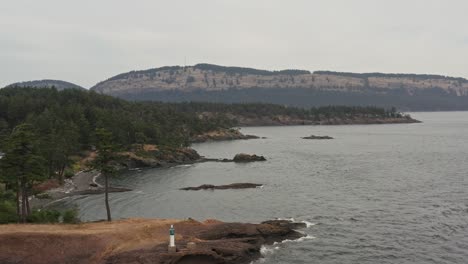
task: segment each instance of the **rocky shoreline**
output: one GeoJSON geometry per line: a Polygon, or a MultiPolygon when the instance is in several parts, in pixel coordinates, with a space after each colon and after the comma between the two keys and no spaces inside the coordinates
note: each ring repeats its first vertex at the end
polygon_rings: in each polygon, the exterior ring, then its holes
{"type": "Polygon", "coordinates": [[[229,129],[220,129],[213,131],[208,132],[192,137],[191,142],[194,143],[212,142],[215,141],[221,141],[240,140],[257,139],[260,137],[253,135],[245,135],[241,133],[238,129],[234,129],[233,128],[229,129]]]}
{"type": "Polygon", "coordinates": [[[267,221],[259,224],[239,223],[226,223],[215,220],[200,222],[193,220],[141,219],[126,219],[112,222],[86,223],[77,225],[19,225],[15,224],[0,226],[0,263],[8,264],[19,263],[29,264],[56,263],[111,263],[115,264],[124,263],[152,263],[161,264],[165,263],[184,264],[192,263],[209,264],[221,263],[232,264],[239,264],[250,263],[261,257],[261,247],[286,240],[294,240],[306,236],[293,229],[304,228],[305,224],[279,220],[267,221]],[[177,251],[173,253],[168,252],[169,229],[170,225],[174,225],[176,232],[176,241],[177,251]]]}
{"type": "Polygon", "coordinates": [[[360,117],[346,118],[338,118],[322,119],[318,121],[306,119],[294,118],[290,116],[275,116],[274,118],[268,117],[260,117],[256,118],[239,116],[235,116],[239,126],[247,127],[256,126],[299,126],[308,125],[312,126],[325,125],[360,125],[383,124],[402,124],[421,123],[421,121],[412,118],[408,116],[391,118],[360,117]]]}

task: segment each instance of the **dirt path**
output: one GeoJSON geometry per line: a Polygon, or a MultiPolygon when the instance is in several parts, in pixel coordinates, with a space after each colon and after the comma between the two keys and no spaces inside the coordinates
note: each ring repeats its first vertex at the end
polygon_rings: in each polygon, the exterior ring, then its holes
{"type": "MultiPolygon", "coordinates": [[[[80,171],[74,175],[71,179],[67,179],[63,185],[57,188],[46,191],[49,197],[47,198],[40,199],[36,197],[30,197],[30,203],[33,208],[44,208],[50,206],[56,202],[68,197],[76,195],[85,195],[100,194],[104,193],[104,188],[96,182],[97,177],[99,177],[100,173],[96,171],[80,171]]],[[[108,192],[119,192],[130,191],[130,189],[118,187],[110,187],[108,192]]]]}

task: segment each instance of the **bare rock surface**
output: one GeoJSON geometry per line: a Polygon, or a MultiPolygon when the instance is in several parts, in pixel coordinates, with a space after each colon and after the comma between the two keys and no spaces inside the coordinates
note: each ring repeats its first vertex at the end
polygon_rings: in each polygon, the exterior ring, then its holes
{"type": "Polygon", "coordinates": [[[237,189],[243,189],[256,188],[262,186],[262,184],[246,183],[235,183],[233,184],[216,186],[207,184],[196,187],[188,187],[180,189],[181,190],[193,191],[204,190],[218,190],[237,189]]]}
{"type": "Polygon", "coordinates": [[[258,136],[250,135],[245,135],[242,133],[237,129],[219,129],[217,130],[208,132],[192,137],[191,142],[194,143],[200,143],[214,141],[220,141],[239,140],[258,139],[259,137],[258,136]]]}
{"type": "Polygon", "coordinates": [[[327,136],[320,136],[313,135],[306,137],[302,137],[302,139],[306,139],[319,140],[325,140],[334,139],[333,137],[327,136]]]}
{"type": "Polygon", "coordinates": [[[241,153],[236,155],[235,156],[233,160],[233,161],[238,163],[247,162],[265,161],[266,161],[266,158],[263,156],[259,156],[255,154],[251,155],[249,154],[241,153]]]}
{"type": "Polygon", "coordinates": [[[111,263],[115,264],[124,263],[152,263],[156,264],[171,263],[175,264],[194,263],[214,264],[219,263],[234,264],[249,263],[261,257],[260,249],[263,244],[270,244],[288,239],[296,239],[305,236],[281,222],[271,221],[259,224],[237,223],[226,223],[214,220],[209,220],[202,222],[191,220],[149,219],[128,219],[111,222],[98,222],[73,225],[0,225],[0,263],[6,264],[19,263],[29,264],[62,263],[111,263]],[[168,232],[170,225],[174,225],[176,232],[176,239],[177,253],[168,253],[168,232]],[[196,247],[187,245],[192,242],[196,243],[196,247]]]}

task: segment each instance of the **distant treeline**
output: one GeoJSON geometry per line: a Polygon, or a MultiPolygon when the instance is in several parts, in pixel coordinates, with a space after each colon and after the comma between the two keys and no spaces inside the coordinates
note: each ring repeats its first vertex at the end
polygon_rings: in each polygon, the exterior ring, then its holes
{"type": "Polygon", "coordinates": [[[426,89],[413,91],[413,96],[408,95],[408,90],[395,88],[384,93],[378,93],[378,91],[370,88],[362,92],[325,90],[315,90],[304,88],[290,88],[286,89],[280,88],[261,88],[239,89],[234,88],[220,91],[213,91],[197,90],[188,92],[175,90],[171,91],[156,91],[142,92],[137,94],[133,93],[119,95],[122,99],[140,101],[183,102],[189,101],[200,102],[235,103],[268,103],[305,108],[327,106],[332,105],[355,106],[375,106],[387,109],[394,107],[401,111],[437,111],[468,110],[468,96],[458,96],[439,88],[426,89]]]}
{"type": "Polygon", "coordinates": [[[278,71],[272,71],[255,69],[251,68],[237,67],[229,67],[210,64],[198,64],[193,67],[196,69],[215,72],[221,72],[233,75],[238,74],[242,75],[246,74],[267,76],[272,75],[292,75],[311,74],[311,71],[291,69],[278,71]]]}
{"type": "Polygon", "coordinates": [[[365,107],[353,106],[327,106],[307,108],[299,108],[273,104],[252,103],[238,104],[208,103],[187,102],[183,103],[175,103],[170,105],[182,112],[191,113],[202,113],[204,112],[222,114],[231,114],[235,116],[251,117],[255,118],[270,117],[287,116],[305,120],[314,120],[319,121],[323,118],[342,118],[363,117],[363,116],[375,118],[400,118],[404,116],[394,108],[387,109],[370,106],[365,107]]]}
{"type": "Polygon", "coordinates": [[[416,80],[429,80],[431,79],[436,80],[438,79],[454,81],[463,83],[468,81],[467,79],[459,77],[452,77],[440,75],[417,74],[396,74],[374,73],[354,73],[344,72],[324,71],[315,71],[314,74],[332,75],[337,76],[347,77],[362,78],[380,77],[387,78],[406,78],[416,80]]]}

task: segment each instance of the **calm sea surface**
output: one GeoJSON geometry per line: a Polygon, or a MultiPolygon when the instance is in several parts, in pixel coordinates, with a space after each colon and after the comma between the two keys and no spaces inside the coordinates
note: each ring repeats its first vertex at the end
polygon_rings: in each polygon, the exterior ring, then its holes
{"type": "MultiPolygon", "coordinates": [[[[198,144],[193,147],[202,155],[212,158],[231,158],[237,153],[243,152],[264,155],[269,161],[249,164],[219,163],[203,163],[166,169],[156,169],[133,172],[114,178],[112,183],[132,188],[136,191],[110,195],[112,211],[115,218],[138,217],[217,219],[228,221],[255,222],[278,218],[290,218],[311,223],[309,228],[301,230],[309,235],[306,239],[278,244],[264,249],[263,263],[390,263],[468,263],[468,112],[414,113],[414,117],[425,122],[421,124],[345,126],[250,127],[241,129],[245,133],[268,137],[256,140],[198,144]],[[178,190],[179,188],[204,184],[228,184],[240,182],[264,183],[264,188],[244,190],[206,191],[190,192],[178,190]],[[304,140],[299,138],[311,134],[333,136],[334,140],[304,140]]],[[[79,205],[82,220],[105,219],[103,196],[85,196],[72,199],[66,203],[79,205]]]]}

